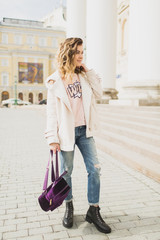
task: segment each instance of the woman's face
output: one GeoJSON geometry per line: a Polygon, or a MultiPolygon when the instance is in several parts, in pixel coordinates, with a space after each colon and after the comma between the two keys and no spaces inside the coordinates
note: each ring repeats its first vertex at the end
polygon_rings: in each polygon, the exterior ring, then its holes
{"type": "Polygon", "coordinates": [[[83,45],[78,45],[77,48],[76,55],[75,53],[74,59],[74,63],[76,67],[80,67],[82,63],[83,59],[83,45]]]}

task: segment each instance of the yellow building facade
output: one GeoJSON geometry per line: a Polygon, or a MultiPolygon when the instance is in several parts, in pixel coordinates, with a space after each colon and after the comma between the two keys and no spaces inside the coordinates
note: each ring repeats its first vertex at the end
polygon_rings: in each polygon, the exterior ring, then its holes
{"type": "Polygon", "coordinates": [[[57,51],[59,45],[65,38],[65,31],[51,27],[44,27],[44,23],[37,21],[27,20],[8,18],[3,18],[3,20],[0,24],[0,102],[3,100],[16,97],[22,100],[31,102],[37,105],[42,99],[46,99],[47,91],[44,82],[47,77],[56,69],[55,63],[55,59],[57,51]]]}

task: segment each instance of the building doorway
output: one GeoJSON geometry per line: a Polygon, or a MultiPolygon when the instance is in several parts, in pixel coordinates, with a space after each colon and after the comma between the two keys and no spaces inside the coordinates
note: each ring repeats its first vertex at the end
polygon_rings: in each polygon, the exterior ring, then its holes
{"type": "Polygon", "coordinates": [[[22,100],[23,100],[23,93],[21,91],[18,95],[18,98],[22,100]]]}
{"type": "Polygon", "coordinates": [[[7,91],[3,91],[1,97],[2,102],[4,100],[10,99],[9,98],[9,93],[7,91]]]}
{"type": "Polygon", "coordinates": [[[38,95],[38,101],[41,102],[39,101],[43,100],[43,95],[44,94],[40,93],[38,95]]]}
{"type": "Polygon", "coordinates": [[[33,103],[33,93],[29,93],[29,102],[33,103]]]}

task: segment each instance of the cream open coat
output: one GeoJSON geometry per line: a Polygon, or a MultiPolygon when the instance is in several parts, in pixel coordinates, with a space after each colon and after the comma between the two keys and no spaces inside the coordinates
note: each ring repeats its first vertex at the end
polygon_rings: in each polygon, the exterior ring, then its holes
{"type": "MultiPolygon", "coordinates": [[[[61,150],[66,151],[71,151],[74,149],[75,139],[75,125],[74,118],[69,99],[67,94],[62,80],[58,71],[56,71],[46,79],[46,85],[48,89],[47,102],[47,127],[45,132],[45,136],[47,140],[48,144],[53,143],[59,143],[61,150]],[[54,84],[50,84],[48,80],[55,80],[54,84]]],[[[101,98],[102,93],[101,80],[93,70],[90,70],[84,74],[79,74],[82,90],[82,98],[86,123],[86,136],[89,137],[93,136],[93,132],[98,129],[99,123],[97,118],[95,98],[101,98]]]]}

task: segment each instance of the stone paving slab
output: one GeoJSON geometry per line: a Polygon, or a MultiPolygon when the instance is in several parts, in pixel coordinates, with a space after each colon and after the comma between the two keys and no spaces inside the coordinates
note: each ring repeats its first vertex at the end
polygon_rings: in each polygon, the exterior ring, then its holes
{"type": "Polygon", "coordinates": [[[48,239],[82,240],[160,240],[160,185],[151,179],[117,161],[110,156],[98,150],[98,154],[101,167],[101,194],[100,203],[101,213],[106,222],[112,227],[112,233],[107,235],[97,231],[93,225],[85,222],[85,215],[88,208],[87,197],[86,193],[87,189],[87,176],[82,157],[77,148],[74,161],[73,182],[73,188],[75,215],[73,229],[66,229],[61,225],[64,212],[64,204],[53,212],[45,213],[40,208],[37,200],[42,190],[44,176],[49,154],[49,149],[44,138],[45,124],[45,115],[44,108],[35,108],[19,107],[17,108],[6,108],[0,109],[0,209],[0,239],[15,240],[50,240],[48,239]]]}

